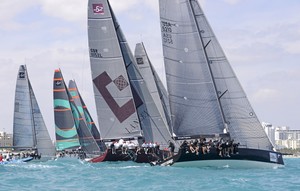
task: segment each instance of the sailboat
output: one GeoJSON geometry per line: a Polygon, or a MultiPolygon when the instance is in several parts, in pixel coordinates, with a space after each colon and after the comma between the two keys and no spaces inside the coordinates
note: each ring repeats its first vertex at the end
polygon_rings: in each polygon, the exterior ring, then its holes
{"type": "Polygon", "coordinates": [[[17,79],[15,95],[14,117],[13,124],[13,146],[15,151],[22,151],[26,152],[26,150],[33,151],[39,156],[38,158],[43,161],[55,158],[55,148],[52,142],[45,124],[36,98],[29,79],[27,69],[25,65],[21,65],[19,68],[17,79]]]}
{"type": "Polygon", "coordinates": [[[271,166],[271,167],[284,165],[281,153],[274,151],[273,146],[263,129],[240,84],[206,18],[197,0],[159,0],[163,50],[167,83],[169,94],[171,112],[173,129],[177,140],[188,140],[201,139],[225,141],[234,141],[238,145],[238,152],[225,156],[216,151],[215,147],[212,146],[209,153],[201,153],[191,152],[185,147],[180,149],[177,155],[159,164],[163,165],[184,166],[235,166],[244,167],[271,166]]]}
{"type": "MultiPolygon", "coordinates": [[[[93,158],[100,155],[101,153],[100,149],[90,130],[89,130],[84,118],[81,113],[76,103],[79,104],[78,101],[81,103],[80,99],[74,93],[75,87],[77,92],[76,84],[71,82],[70,87],[72,94],[70,94],[65,84],[64,79],[60,70],[55,70],[54,78],[56,83],[55,83],[54,87],[59,83],[59,92],[57,86],[56,89],[56,94],[54,94],[54,102],[57,103],[59,101],[57,93],[58,91],[63,99],[62,95],[65,96],[64,105],[65,109],[61,109],[55,108],[55,113],[66,112],[64,113],[70,115],[64,115],[60,118],[55,117],[55,124],[59,124],[61,122],[66,121],[71,124],[72,128],[71,130],[74,131],[75,136],[71,136],[69,140],[64,139],[64,142],[69,141],[67,143],[74,142],[74,137],[78,139],[79,145],[76,145],[77,149],[79,149],[79,158],[86,159],[93,158]]],[[[74,146],[70,147],[74,149],[74,146]]],[[[58,133],[61,131],[57,131],[58,133]]],[[[71,148],[66,148],[69,149],[71,148]]]]}
{"type": "MultiPolygon", "coordinates": [[[[168,131],[167,125],[160,115],[158,110],[146,84],[140,73],[136,62],[110,5],[108,0],[89,0],[88,7],[88,30],[90,54],[90,59],[92,72],[93,84],[100,132],[103,139],[106,143],[122,140],[133,141],[137,146],[144,142],[157,142],[163,148],[167,147],[167,141],[171,139],[171,135],[168,131]]],[[[137,157],[132,157],[135,153],[131,153],[131,158],[118,153],[113,155],[109,152],[105,152],[109,155],[93,160],[96,162],[122,160],[129,160],[137,157]]],[[[142,161],[148,162],[152,155],[143,157],[142,161]]]]}

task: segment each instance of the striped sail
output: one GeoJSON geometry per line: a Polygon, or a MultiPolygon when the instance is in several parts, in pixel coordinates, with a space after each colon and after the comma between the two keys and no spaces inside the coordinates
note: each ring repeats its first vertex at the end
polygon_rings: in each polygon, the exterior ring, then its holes
{"type": "Polygon", "coordinates": [[[87,154],[90,155],[99,155],[101,154],[100,149],[90,131],[87,126],[83,116],[81,115],[79,110],[75,103],[75,101],[69,93],[69,98],[75,124],[79,140],[81,149],[87,154]]]}
{"type": "MultiPolygon", "coordinates": [[[[100,126],[100,130],[103,136],[106,136],[101,127],[104,120],[110,120],[117,124],[121,121],[120,129],[126,130],[125,132],[132,134],[133,130],[137,131],[137,125],[142,128],[145,141],[150,142],[156,142],[164,146],[170,138],[170,134],[164,134],[167,128],[158,111],[144,80],[140,74],[135,60],[119,25],[107,0],[89,0],[89,39],[91,63],[92,72],[95,90],[95,93],[98,115],[106,116],[106,118],[98,117],[101,122],[100,126]],[[120,104],[115,105],[110,102],[116,102],[116,99],[121,97],[120,91],[123,91],[127,89],[131,93],[127,99],[130,99],[135,104],[129,106],[133,109],[126,109],[127,112],[122,111],[122,115],[114,111],[116,106],[119,108],[120,104]],[[133,116],[139,116],[132,121],[130,121],[130,127],[123,123],[133,116]],[[98,107],[103,107],[109,105],[108,109],[100,111],[98,107]],[[117,96],[113,97],[114,93],[115,86],[117,86],[117,96]],[[110,89],[112,81],[114,83],[113,87],[110,89]],[[116,77],[114,81],[112,75],[116,77]],[[97,74],[96,71],[102,71],[97,74]],[[114,113],[108,116],[106,114],[114,113]],[[114,119],[117,117],[118,121],[114,119]]],[[[116,128],[110,128],[110,133],[118,133],[116,128]]],[[[122,110],[125,106],[121,106],[122,110]]]]}
{"type": "Polygon", "coordinates": [[[52,142],[48,131],[45,124],[29,79],[28,76],[27,70],[25,65],[21,65],[18,72],[16,89],[15,98],[14,123],[13,124],[13,146],[18,147],[29,147],[37,149],[38,154],[40,154],[44,157],[45,156],[51,157],[55,156],[55,148],[52,142]]]}
{"type": "Polygon", "coordinates": [[[220,132],[224,127],[228,127],[230,135],[235,141],[248,148],[271,149],[272,145],[267,137],[242,88],[222,49],[207,20],[197,0],[160,0],[161,27],[162,31],[164,55],[167,75],[168,87],[170,94],[171,111],[174,116],[174,129],[183,134],[190,132],[197,133],[215,133],[220,132]],[[199,113],[192,113],[193,108],[198,109],[199,113]],[[191,106],[191,110],[186,108],[187,104],[191,106]],[[185,122],[186,119],[193,121],[191,122],[185,122]],[[182,119],[183,116],[188,116],[187,118],[182,119]],[[178,121],[182,122],[179,125],[178,121]]]}
{"type": "Polygon", "coordinates": [[[105,149],[103,148],[102,147],[104,146],[101,140],[99,131],[94,122],[80,94],[76,84],[74,80],[70,80],[69,83],[69,92],[75,104],[87,127],[91,133],[94,139],[97,143],[99,147],[101,147],[103,151],[105,149]]]}
{"type": "Polygon", "coordinates": [[[66,85],[65,84],[61,71],[57,69],[54,74],[53,88],[54,104],[54,117],[55,121],[56,143],[56,149],[59,151],[66,150],[64,149],[69,149],[78,148],[80,145],[78,136],[73,116],[71,105],[69,101],[69,97],[66,85]]]}

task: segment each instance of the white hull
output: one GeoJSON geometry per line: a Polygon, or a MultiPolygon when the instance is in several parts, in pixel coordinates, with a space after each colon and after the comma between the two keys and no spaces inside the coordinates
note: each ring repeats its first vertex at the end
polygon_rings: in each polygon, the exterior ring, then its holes
{"type": "Polygon", "coordinates": [[[178,167],[207,167],[226,168],[239,168],[243,169],[256,168],[277,168],[284,167],[284,165],[274,163],[262,162],[246,160],[199,160],[195,161],[181,162],[176,162],[171,166],[178,167]]]}

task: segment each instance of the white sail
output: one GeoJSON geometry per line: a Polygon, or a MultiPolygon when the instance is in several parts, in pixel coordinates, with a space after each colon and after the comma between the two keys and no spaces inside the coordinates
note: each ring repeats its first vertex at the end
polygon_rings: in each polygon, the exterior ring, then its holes
{"type": "Polygon", "coordinates": [[[27,71],[25,65],[21,65],[18,73],[15,94],[15,102],[14,100],[15,106],[14,110],[13,133],[13,146],[18,147],[28,147],[32,148],[36,145],[36,141],[34,141],[34,131],[33,126],[34,128],[32,109],[31,99],[29,87],[27,71]]]}
{"type": "Polygon", "coordinates": [[[173,134],[172,124],[171,117],[170,105],[169,100],[169,96],[165,87],[159,76],[156,71],[151,62],[149,62],[151,69],[153,73],[153,75],[157,88],[161,101],[166,119],[167,123],[169,127],[170,131],[173,134]]]}
{"type": "Polygon", "coordinates": [[[167,92],[163,84],[155,70],[155,69],[150,61],[143,43],[139,43],[137,44],[136,45],[135,52],[135,56],[138,67],[141,74],[146,83],[153,100],[163,121],[166,125],[165,126],[169,128],[169,132],[172,132],[171,126],[170,113],[169,102],[167,92]]]}
{"type": "Polygon", "coordinates": [[[135,57],[141,74],[146,83],[149,90],[157,108],[165,123],[167,124],[167,122],[163,107],[161,102],[160,97],[156,83],[156,81],[155,81],[152,69],[150,66],[150,61],[147,54],[144,46],[143,43],[138,43],[137,45],[136,43],[135,53],[135,57]]]}
{"type": "Polygon", "coordinates": [[[115,25],[109,4],[107,0],[89,0],[88,7],[88,31],[92,77],[94,84],[94,91],[100,132],[103,140],[126,138],[141,137],[142,134],[130,84],[125,66],[124,56],[121,50],[120,43],[116,32],[115,25]]]}
{"type": "Polygon", "coordinates": [[[29,80],[27,70],[25,65],[21,65],[19,69],[16,88],[15,99],[14,121],[13,126],[13,146],[20,148],[25,148],[30,147],[38,150],[36,151],[43,156],[51,157],[55,156],[55,148],[52,142],[45,124],[41,113],[35,96],[31,85],[29,80]]]}
{"type": "Polygon", "coordinates": [[[226,57],[211,28],[197,0],[159,0],[160,8],[164,55],[166,67],[168,86],[170,93],[171,107],[172,115],[174,115],[174,128],[181,133],[194,132],[193,128],[198,128],[200,133],[211,133],[220,131],[224,128],[228,128],[230,135],[235,141],[248,148],[271,149],[272,145],[263,130],[239,82],[226,57]],[[194,108],[200,112],[193,112],[194,108]],[[190,109],[185,108],[189,104],[190,109]],[[193,122],[186,122],[187,119],[193,122]]]}
{"type": "Polygon", "coordinates": [[[56,155],[56,151],[53,143],[51,139],[40,110],[36,99],[32,88],[30,83],[28,80],[30,89],[30,94],[32,106],[32,110],[34,126],[35,137],[36,141],[36,145],[35,146],[38,152],[42,157],[53,157],[56,155]]]}

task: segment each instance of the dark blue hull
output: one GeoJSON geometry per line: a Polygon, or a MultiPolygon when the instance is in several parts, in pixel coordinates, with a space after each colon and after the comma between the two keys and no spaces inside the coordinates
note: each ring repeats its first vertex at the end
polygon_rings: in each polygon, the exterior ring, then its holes
{"type": "Polygon", "coordinates": [[[178,154],[170,158],[160,162],[151,164],[155,164],[164,166],[169,165],[187,167],[193,167],[212,166],[221,167],[225,166],[234,167],[242,167],[246,168],[251,167],[261,167],[268,166],[273,167],[280,166],[284,166],[284,162],[282,156],[282,154],[274,151],[270,151],[254,149],[243,148],[239,148],[238,153],[233,154],[229,154],[229,156],[220,156],[218,151],[214,149],[209,152],[210,153],[205,154],[199,153],[199,154],[188,152],[190,151],[179,150],[178,154]]]}

